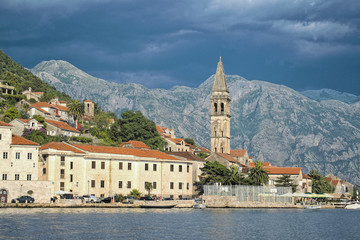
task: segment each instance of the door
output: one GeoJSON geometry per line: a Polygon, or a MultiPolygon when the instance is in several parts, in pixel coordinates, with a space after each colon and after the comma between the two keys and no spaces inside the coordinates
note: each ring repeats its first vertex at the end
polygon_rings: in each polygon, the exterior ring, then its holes
{"type": "Polygon", "coordinates": [[[0,202],[2,203],[6,203],[7,201],[7,195],[8,191],[4,189],[0,189],[0,202]]]}

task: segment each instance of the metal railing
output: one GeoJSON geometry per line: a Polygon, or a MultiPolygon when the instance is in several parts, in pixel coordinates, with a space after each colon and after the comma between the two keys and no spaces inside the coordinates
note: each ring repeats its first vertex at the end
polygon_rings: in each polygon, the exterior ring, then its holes
{"type": "Polygon", "coordinates": [[[292,188],[290,187],[259,186],[236,185],[204,185],[204,195],[223,196],[233,196],[238,198],[238,201],[252,201],[275,202],[292,202],[292,196],[286,196],[286,194],[290,195],[292,192],[292,188]]]}

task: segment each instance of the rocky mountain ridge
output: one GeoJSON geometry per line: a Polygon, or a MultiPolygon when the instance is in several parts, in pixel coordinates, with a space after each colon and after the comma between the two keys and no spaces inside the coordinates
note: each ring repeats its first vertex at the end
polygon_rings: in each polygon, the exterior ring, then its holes
{"type": "MultiPolygon", "coordinates": [[[[245,148],[256,160],[269,161],[276,166],[302,166],[305,172],[316,169],[323,173],[332,173],[354,183],[360,183],[360,103],[356,100],[358,96],[345,94],[346,98],[342,99],[336,92],[327,93],[325,99],[318,96],[324,96],[317,91],[307,92],[302,94],[285,86],[254,80],[250,81],[236,75],[226,76],[232,101],[231,106],[231,149],[245,148]]],[[[40,63],[31,71],[46,82],[76,99],[91,99],[99,103],[101,107],[119,114],[126,110],[140,110],[147,117],[157,124],[167,127],[174,128],[179,137],[192,137],[198,143],[209,148],[210,142],[210,96],[214,76],[210,77],[197,88],[192,88],[181,86],[175,87],[169,90],[161,89],[150,89],[138,84],[118,84],[93,77],[64,61],[57,61],[54,60],[40,63]]]]}

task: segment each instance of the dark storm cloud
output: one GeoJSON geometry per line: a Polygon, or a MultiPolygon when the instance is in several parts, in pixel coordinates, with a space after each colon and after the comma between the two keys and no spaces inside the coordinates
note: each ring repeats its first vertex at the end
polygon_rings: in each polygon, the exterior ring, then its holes
{"type": "Polygon", "coordinates": [[[360,94],[360,86],[355,80],[360,74],[359,21],[360,2],[355,0],[345,1],[330,0],[324,1],[255,0],[251,1],[227,0],[167,1],[163,0],[149,1],[135,1],[127,0],[119,1],[81,0],[45,1],[9,0],[0,2],[0,48],[17,61],[27,67],[31,67],[43,60],[62,59],[70,62],[86,72],[112,81],[141,83],[149,87],[162,87],[167,88],[177,85],[197,86],[209,76],[214,73],[219,55],[223,55],[226,74],[238,74],[250,79],[260,79],[286,85],[297,89],[318,88],[331,88],[360,94]],[[341,85],[338,78],[342,78],[341,85]]]}

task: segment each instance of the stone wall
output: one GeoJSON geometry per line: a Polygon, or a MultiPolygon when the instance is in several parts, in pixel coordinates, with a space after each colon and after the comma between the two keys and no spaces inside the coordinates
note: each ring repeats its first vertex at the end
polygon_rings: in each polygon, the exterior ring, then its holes
{"type": "Polygon", "coordinates": [[[25,195],[31,195],[27,193],[31,190],[33,193],[31,196],[35,199],[35,203],[49,203],[52,195],[51,194],[51,182],[49,181],[0,181],[0,189],[4,189],[8,191],[7,198],[7,202],[10,203],[12,199],[25,195]]]}
{"type": "Polygon", "coordinates": [[[251,201],[239,201],[238,202],[237,197],[231,196],[202,196],[202,199],[206,201],[205,202],[207,208],[223,208],[227,207],[232,208],[292,208],[296,207],[293,203],[273,202],[251,201]]]}

